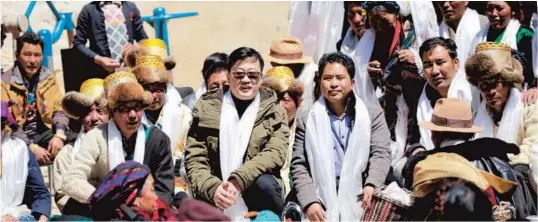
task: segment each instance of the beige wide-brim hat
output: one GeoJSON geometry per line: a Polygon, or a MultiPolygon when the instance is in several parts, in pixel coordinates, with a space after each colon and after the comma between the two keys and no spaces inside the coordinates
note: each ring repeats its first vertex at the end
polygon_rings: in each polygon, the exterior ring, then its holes
{"type": "Polygon", "coordinates": [[[268,60],[268,61],[276,63],[283,65],[290,64],[307,64],[312,62],[312,58],[307,56],[303,56],[303,45],[300,39],[296,37],[292,36],[285,36],[273,41],[269,52],[265,56],[268,60]]]}
{"type": "Polygon", "coordinates": [[[468,102],[462,99],[454,98],[442,98],[437,101],[435,105],[431,121],[427,121],[419,122],[418,124],[420,127],[428,129],[432,131],[443,132],[471,133],[481,132],[483,129],[482,127],[478,127],[473,125],[472,113],[471,106],[468,102]]]}

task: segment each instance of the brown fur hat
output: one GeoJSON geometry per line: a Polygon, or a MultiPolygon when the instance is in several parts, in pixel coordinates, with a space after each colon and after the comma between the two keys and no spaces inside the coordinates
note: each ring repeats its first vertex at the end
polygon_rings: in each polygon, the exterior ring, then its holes
{"type": "Polygon", "coordinates": [[[126,66],[132,68],[136,67],[136,62],[139,57],[147,55],[155,55],[161,57],[162,60],[166,69],[167,70],[171,70],[175,68],[176,64],[176,63],[175,59],[171,56],[166,56],[162,53],[156,53],[154,49],[153,48],[142,45],[138,45],[133,47],[126,52],[124,56],[124,61],[126,66]]]}
{"type": "Polygon", "coordinates": [[[74,119],[78,119],[82,118],[87,115],[90,111],[92,106],[95,104],[99,106],[100,97],[104,96],[104,83],[103,79],[93,78],[89,79],[82,83],[81,87],[80,92],[73,91],[66,93],[62,99],[62,107],[65,113],[70,117],[74,119]]]}
{"type": "Polygon", "coordinates": [[[135,75],[139,83],[143,85],[145,84],[154,83],[169,83],[170,81],[170,75],[167,70],[161,69],[157,69],[153,67],[149,66],[136,66],[132,71],[135,75]]]}
{"type": "Polygon", "coordinates": [[[119,104],[124,103],[133,102],[140,102],[143,107],[147,107],[152,103],[153,99],[151,93],[144,91],[143,87],[137,82],[136,78],[133,73],[122,71],[111,74],[105,78],[104,84],[105,86],[106,97],[104,97],[99,101],[100,107],[105,107],[109,110],[115,110],[119,104]]]}
{"type": "Polygon", "coordinates": [[[511,55],[511,49],[509,45],[489,42],[481,43],[476,47],[476,53],[469,58],[467,60],[465,64],[465,71],[469,82],[475,86],[478,86],[479,81],[494,78],[501,78],[505,81],[514,85],[514,86],[519,88],[524,80],[522,65],[511,55]]]}

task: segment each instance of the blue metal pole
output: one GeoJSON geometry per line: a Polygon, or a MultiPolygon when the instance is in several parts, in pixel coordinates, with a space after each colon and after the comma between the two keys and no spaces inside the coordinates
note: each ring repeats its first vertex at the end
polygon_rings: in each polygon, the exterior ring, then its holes
{"type": "MultiPolygon", "coordinates": [[[[31,1],[25,13],[25,15],[28,20],[28,22],[30,23],[30,18],[29,18],[32,11],[35,6],[36,2],[37,1],[31,1]]],[[[30,27],[32,26],[29,24],[28,28],[27,32],[31,32],[34,30],[30,27]]]]}
{"type": "Polygon", "coordinates": [[[61,19],[59,19],[56,23],[54,31],[53,29],[52,38],[52,43],[54,43],[59,40],[59,39],[61,36],[64,29],[66,23],[65,16],[63,15],[61,15],[61,19]]]}
{"type": "Polygon", "coordinates": [[[45,29],[43,29],[38,32],[38,35],[42,38],[44,43],[43,56],[42,64],[43,66],[52,70],[53,69],[52,50],[52,37],[51,32],[45,29]]]}
{"type": "Polygon", "coordinates": [[[61,15],[57,10],[54,5],[52,1],[47,1],[47,3],[49,7],[57,19],[58,20],[60,20],[60,15],[61,15]]]}

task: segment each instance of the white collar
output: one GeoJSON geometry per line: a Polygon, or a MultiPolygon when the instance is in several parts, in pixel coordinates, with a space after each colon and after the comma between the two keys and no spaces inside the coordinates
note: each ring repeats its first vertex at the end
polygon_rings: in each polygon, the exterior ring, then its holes
{"type": "Polygon", "coordinates": [[[446,140],[442,142],[441,141],[440,148],[443,148],[449,146],[457,145],[465,142],[465,140],[446,140]]]}

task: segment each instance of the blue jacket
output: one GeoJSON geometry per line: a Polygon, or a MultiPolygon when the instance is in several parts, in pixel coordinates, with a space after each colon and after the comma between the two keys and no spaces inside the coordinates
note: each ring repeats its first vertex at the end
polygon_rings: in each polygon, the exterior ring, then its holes
{"type": "MultiPolygon", "coordinates": [[[[96,55],[107,57],[111,57],[111,53],[109,49],[104,20],[104,14],[99,4],[99,1],[94,1],[85,5],[78,16],[76,31],[73,43],[73,47],[80,51],[84,55],[93,60],[96,55]],[[90,42],[90,47],[88,48],[85,46],[88,38],[90,42]]],[[[139,10],[133,2],[122,1],[122,8],[125,18],[128,38],[128,42],[133,43],[135,39],[138,42],[148,37],[143,28],[143,22],[142,22],[139,10]]]]}
{"type": "Polygon", "coordinates": [[[26,204],[31,210],[34,217],[38,220],[41,215],[44,215],[50,218],[51,210],[51,196],[47,187],[45,184],[39,165],[34,154],[28,149],[29,154],[28,169],[28,174],[26,184],[26,188],[24,193],[23,204],[26,204]]]}

